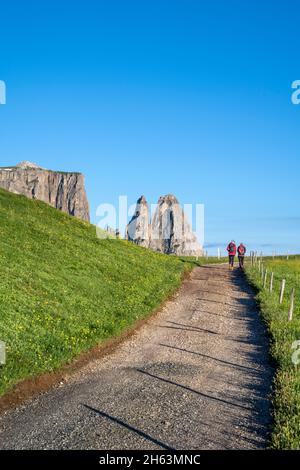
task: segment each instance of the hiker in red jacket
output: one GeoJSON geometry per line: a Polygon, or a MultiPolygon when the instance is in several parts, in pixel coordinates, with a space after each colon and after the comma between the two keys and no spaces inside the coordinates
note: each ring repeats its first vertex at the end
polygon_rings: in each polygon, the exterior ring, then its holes
{"type": "Polygon", "coordinates": [[[244,257],[246,252],[246,248],[244,244],[242,243],[241,242],[237,249],[239,262],[239,266],[242,270],[244,267],[244,257]]]}
{"type": "Polygon", "coordinates": [[[227,249],[229,257],[229,268],[233,269],[234,263],[234,258],[236,254],[237,248],[234,240],[230,240],[232,241],[228,244],[227,249]]]}

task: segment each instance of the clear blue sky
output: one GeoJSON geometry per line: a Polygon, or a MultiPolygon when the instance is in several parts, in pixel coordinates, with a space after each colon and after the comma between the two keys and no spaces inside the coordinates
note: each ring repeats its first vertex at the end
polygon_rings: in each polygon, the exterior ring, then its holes
{"type": "Polygon", "coordinates": [[[1,165],[9,165],[25,159],[53,169],[82,171],[85,175],[92,219],[96,222],[95,209],[102,202],[116,202],[119,194],[127,194],[131,203],[143,193],[152,204],[161,194],[174,193],[182,203],[204,203],[206,212],[206,242],[213,246],[225,243],[228,238],[241,238],[252,246],[265,245],[280,250],[286,249],[297,250],[300,237],[299,191],[300,106],[291,105],[291,82],[300,78],[299,52],[300,46],[299,24],[300,6],[298,1],[223,1],[109,0],[61,1],[53,0],[17,2],[1,2],[1,49],[0,78],[7,84],[7,104],[0,107],[0,139],[1,165]]]}

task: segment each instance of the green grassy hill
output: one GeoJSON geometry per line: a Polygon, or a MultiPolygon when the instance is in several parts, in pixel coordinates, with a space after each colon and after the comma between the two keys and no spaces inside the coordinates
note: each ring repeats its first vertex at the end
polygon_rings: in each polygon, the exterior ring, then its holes
{"type": "Polygon", "coordinates": [[[257,268],[248,266],[247,271],[248,277],[258,290],[258,300],[260,304],[263,317],[268,327],[271,337],[271,352],[276,368],[276,372],[274,384],[274,419],[275,423],[272,436],[272,446],[277,449],[300,449],[300,363],[296,364],[292,360],[293,353],[300,362],[300,349],[294,342],[300,340],[300,301],[299,297],[300,287],[300,256],[287,260],[283,257],[273,260],[269,258],[264,259],[264,268],[268,270],[268,282],[266,288],[263,287],[263,282],[257,268]],[[290,298],[292,287],[296,292],[294,313],[292,321],[288,321],[288,313],[290,305],[290,298]],[[279,304],[280,285],[283,278],[287,281],[283,303],[279,304]],[[274,274],[274,288],[272,293],[269,292],[270,272],[274,274]]]}
{"type": "Polygon", "coordinates": [[[117,240],[97,239],[95,227],[56,210],[41,202],[28,199],[0,189],[0,340],[5,341],[7,346],[7,364],[0,367],[0,395],[20,380],[53,370],[92,347],[117,334],[151,312],[178,287],[183,273],[190,265],[174,257],[157,254],[125,241],[117,240]]]}

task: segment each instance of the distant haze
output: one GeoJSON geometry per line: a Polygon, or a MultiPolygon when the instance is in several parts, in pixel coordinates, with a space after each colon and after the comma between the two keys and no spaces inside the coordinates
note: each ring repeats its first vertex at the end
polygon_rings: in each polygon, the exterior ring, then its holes
{"type": "Polygon", "coordinates": [[[212,255],[217,253],[218,247],[225,253],[227,244],[232,238],[238,243],[242,242],[247,246],[248,251],[253,250],[262,251],[265,255],[270,255],[275,252],[279,254],[296,253],[300,253],[300,217],[254,218],[248,218],[244,217],[240,218],[227,216],[229,217],[210,218],[206,216],[205,235],[205,244],[204,248],[212,255]]]}

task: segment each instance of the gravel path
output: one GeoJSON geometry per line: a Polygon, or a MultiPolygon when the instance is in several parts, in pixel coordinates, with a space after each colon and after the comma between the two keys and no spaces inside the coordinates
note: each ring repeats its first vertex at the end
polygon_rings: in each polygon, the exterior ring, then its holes
{"type": "Polygon", "coordinates": [[[164,309],[108,356],[94,361],[71,377],[67,377],[64,384],[0,417],[0,448],[7,449],[257,449],[266,447],[271,420],[269,396],[271,388],[272,370],[268,363],[267,338],[256,307],[252,292],[238,268],[231,273],[225,265],[195,268],[190,279],[186,280],[175,299],[167,303],[164,309]]]}

